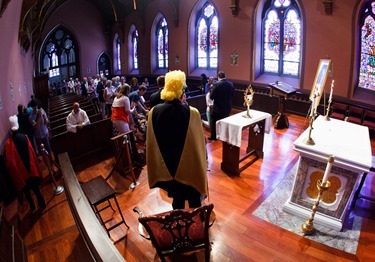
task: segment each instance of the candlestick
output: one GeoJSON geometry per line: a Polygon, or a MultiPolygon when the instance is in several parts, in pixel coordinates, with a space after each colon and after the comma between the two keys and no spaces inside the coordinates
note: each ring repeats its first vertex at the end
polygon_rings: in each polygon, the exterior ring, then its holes
{"type": "Polygon", "coordinates": [[[327,182],[328,178],[329,173],[330,174],[332,166],[334,161],[334,157],[332,156],[333,155],[329,156],[327,165],[325,171],[322,181],[323,186],[326,182],[327,182]]]}
{"type": "Polygon", "coordinates": [[[316,94],[314,94],[312,101],[311,109],[310,116],[310,117],[314,117],[315,107],[316,98],[316,94]]]}
{"type": "Polygon", "coordinates": [[[334,80],[332,80],[330,94],[329,96],[329,100],[327,101],[332,102],[333,89],[334,85],[334,80]]]}

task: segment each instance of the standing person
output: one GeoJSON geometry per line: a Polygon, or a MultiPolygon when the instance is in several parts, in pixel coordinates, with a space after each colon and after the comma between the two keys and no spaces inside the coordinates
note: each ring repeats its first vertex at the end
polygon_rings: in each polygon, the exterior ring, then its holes
{"type": "Polygon", "coordinates": [[[188,200],[189,207],[197,207],[201,206],[201,196],[207,195],[208,189],[206,170],[207,170],[205,140],[199,111],[195,108],[182,104],[180,100],[183,94],[183,89],[186,79],[185,73],[180,70],[168,72],[165,76],[165,86],[161,93],[161,97],[165,102],[152,108],[148,115],[147,137],[146,150],[146,156],[148,171],[148,179],[150,188],[160,187],[168,192],[168,196],[173,198],[172,209],[181,209],[185,208],[185,200],[188,200]]]}
{"type": "Polygon", "coordinates": [[[150,104],[151,108],[158,104],[164,103],[164,99],[163,101],[160,97],[160,94],[163,88],[164,88],[165,82],[165,76],[163,75],[159,76],[158,76],[156,80],[157,86],[159,87],[158,91],[153,93],[150,97],[150,104]]]}
{"type": "Polygon", "coordinates": [[[129,91],[132,92],[137,91],[139,88],[139,83],[137,78],[136,77],[132,77],[130,83],[131,90],[129,91]]]}
{"type": "Polygon", "coordinates": [[[33,128],[29,120],[29,116],[27,112],[27,109],[21,104],[19,104],[17,110],[18,108],[18,113],[17,115],[19,127],[19,132],[22,134],[26,134],[28,137],[30,142],[31,142],[34,149],[35,151],[36,149],[36,145],[34,135],[33,128]]]}
{"type": "Polygon", "coordinates": [[[232,106],[232,99],[234,91],[233,83],[226,79],[225,73],[221,70],[218,74],[218,81],[214,84],[211,92],[210,99],[214,101],[211,116],[210,125],[211,135],[209,140],[216,140],[216,122],[221,119],[229,116],[232,106]]]}
{"type": "Polygon", "coordinates": [[[81,129],[90,124],[90,121],[88,117],[86,112],[82,109],[80,109],[80,106],[78,102],[73,103],[73,109],[69,114],[67,117],[66,122],[67,131],[69,132],[76,133],[77,129],[81,129]]]}
{"type": "Polygon", "coordinates": [[[106,113],[107,117],[111,117],[112,105],[114,98],[117,94],[116,92],[116,88],[112,85],[112,81],[111,80],[107,80],[106,82],[106,86],[104,90],[104,98],[106,105],[106,113]]]}
{"type": "Polygon", "coordinates": [[[96,92],[98,96],[98,98],[100,105],[100,112],[101,110],[102,118],[104,119],[106,114],[105,111],[106,107],[106,103],[104,98],[104,94],[105,84],[107,80],[105,77],[102,77],[100,83],[99,81],[96,88],[96,92]]]}
{"type": "Polygon", "coordinates": [[[36,153],[41,156],[41,152],[39,152],[39,149],[42,143],[45,147],[49,154],[52,154],[51,150],[49,136],[49,132],[48,128],[49,122],[46,112],[42,108],[38,106],[36,101],[35,100],[31,102],[32,112],[30,116],[29,115],[29,120],[32,126],[33,126],[34,134],[35,139],[38,151],[36,153]]]}
{"type": "Polygon", "coordinates": [[[14,115],[9,118],[12,134],[7,140],[5,144],[5,151],[6,165],[18,192],[23,192],[32,212],[37,209],[29,191],[32,190],[37,198],[39,207],[44,209],[46,205],[44,198],[41,193],[39,187],[42,181],[42,174],[38,162],[37,157],[27,136],[19,132],[18,118],[14,115]]]}
{"type": "Polygon", "coordinates": [[[202,73],[201,76],[201,89],[204,93],[206,85],[208,81],[208,78],[206,74],[202,73]]]}
{"type": "Polygon", "coordinates": [[[210,126],[211,113],[213,105],[213,101],[210,97],[211,93],[211,90],[213,86],[211,83],[211,86],[209,90],[206,95],[206,113],[207,121],[203,120],[202,121],[205,126],[209,128],[210,126]]]}
{"type": "Polygon", "coordinates": [[[136,109],[138,113],[142,113],[143,112],[146,116],[149,112],[146,106],[144,104],[142,98],[145,93],[146,93],[148,87],[141,85],[138,90],[134,91],[129,94],[129,99],[131,103],[131,108],[136,107],[136,109]]]}
{"type": "Polygon", "coordinates": [[[130,101],[128,97],[130,91],[130,87],[128,84],[124,84],[124,85],[120,87],[119,92],[115,98],[114,99],[112,106],[112,111],[111,120],[113,124],[114,127],[118,130],[120,134],[128,132],[130,129],[130,118],[131,116],[130,101]]]}

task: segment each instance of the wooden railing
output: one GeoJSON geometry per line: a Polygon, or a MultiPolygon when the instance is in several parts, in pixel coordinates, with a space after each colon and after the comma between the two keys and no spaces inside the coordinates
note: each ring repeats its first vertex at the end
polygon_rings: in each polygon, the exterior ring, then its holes
{"type": "Polygon", "coordinates": [[[65,186],[66,194],[71,211],[81,235],[84,240],[88,250],[92,257],[93,261],[108,261],[112,262],[117,261],[125,261],[125,260],[118,251],[112,241],[109,239],[107,234],[99,222],[91,207],[91,206],[83,192],[77,178],[70,161],[68,154],[66,152],[59,155],[58,156],[65,186]]]}

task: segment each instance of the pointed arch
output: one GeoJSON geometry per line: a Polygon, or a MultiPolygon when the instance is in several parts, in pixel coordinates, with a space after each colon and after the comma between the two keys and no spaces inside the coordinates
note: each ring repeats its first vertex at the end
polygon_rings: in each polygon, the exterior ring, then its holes
{"type": "Polygon", "coordinates": [[[39,54],[39,74],[48,74],[51,82],[61,82],[70,78],[75,78],[79,76],[79,49],[77,39],[69,28],[60,24],[55,27],[48,33],[43,42],[41,50],[39,54]]]}
{"type": "Polygon", "coordinates": [[[138,74],[139,72],[138,50],[138,31],[135,25],[131,25],[129,32],[128,39],[128,50],[129,58],[128,60],[130,72],[134,74],[138,74]]]}
{"type": "Polygon", "coordinates": [[[194,75],[199,75],[202,73],[209,75],[215,75],[217,70],[218,63],[219,35],[219,18],[216,7],[212,2],[205,0],[200,0],[195,6],[191,14],[189,24],[189,49],[192,54],[189,54],[189,66],[194,75]]]}
{"type": "Polygon", "coordinates": [[[152,70],[156,73],[166,73],[168,70],[168,60],[169,56],[168,49],[168,25],[167,21],[163,15],[159,12],[155,17],[153,24],[151,28],[151,62],[152,70]]]}

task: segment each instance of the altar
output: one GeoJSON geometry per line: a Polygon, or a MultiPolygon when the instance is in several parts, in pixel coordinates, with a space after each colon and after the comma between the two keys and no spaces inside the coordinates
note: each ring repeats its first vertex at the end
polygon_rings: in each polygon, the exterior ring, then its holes
{"type": "Polygon", "coordinates": [[[230,175],[239,175],[241,171],[245,169],[259,158],[263,158],[263,151],[264,133],[269,133],[271,128],[272,120],[272,116],[267,113],[255,110],[250,110],[250,118],[243,117],[246,115],[246,111],[228,117],[217,121],[216,125],[217,139],[221,140],[223,144],[221,169],[226,173],[230,175]],[[240,152],[242,137],[242,131],[248,129],[248,138],[246,150],[246,154],[242,158],[240,152]],[[240,167],[240,163],[251,156],[255,156],[252,159],[240,167]]]}
{"type": "Polygon", "coordinates": [[[315,223],[340,231],[343,225],[353,197],[360,175],[364,172],[368,172],[372,164],[371,144],[367,127],[335,119],[325,120],[323,116],[319,116],[313,123],[313,128],[311,136],[315,143],[314,145],[308,145],[303,141],[309,136],[309,128],[303,132],[294,144],[294,150],[300,153],[297,170],[291,194],[283,208],[284,211],[303,218],[308,219],[311,213],[313,205],[316,201],[318,193],[317,184],[317,179],[322,179],[327,163],[329,156],[333,156],[334,160],[333,165],[328,177],[331,187],[324,193],[314,218],[315,223]]]}

